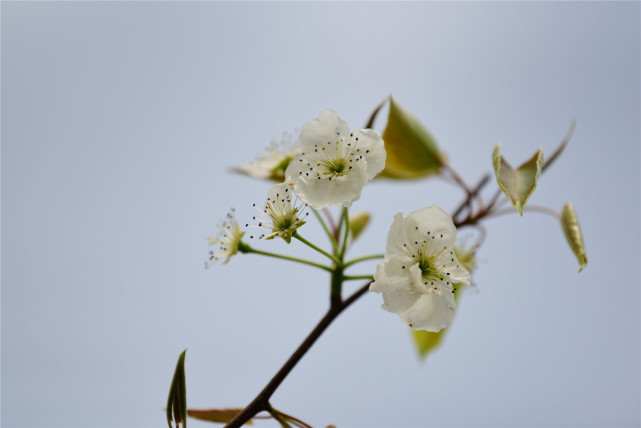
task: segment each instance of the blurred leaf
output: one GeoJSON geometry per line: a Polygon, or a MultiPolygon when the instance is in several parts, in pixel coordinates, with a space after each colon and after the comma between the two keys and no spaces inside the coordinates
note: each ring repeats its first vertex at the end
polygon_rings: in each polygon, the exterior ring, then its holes
{"type": "Polygon", "coordinates": [[[169,393],[166,411],[168,424],[170,428],[172,428],[172,421],[175,421],[177,427],[182,423],[184,428],[186,428],[187,411],[186,398],[186,386],[184,368],[184,364],[186,349],[180,354],[176,367],[169,393]]]}
{"type": "Polygon", "coordinates": [[[543,156],[543,152],[541,148],[527,161],[520,166],[516,170],[511,167],[500,154],[500,143],[497,143],[493,152],[493,164],[498,184],[501,189],[507,196],[514,207],[523,215],[523,208],[536,187],[537,181],[540,175],[543,156]]]}
{"type": "MultiPolygon", "coordinates": [[[[438,348],[442,342],[447,332],[451,326],[451,324],[438,332],[431,332],[423,330],[411,330],[415,346],[420,358],[424,359],[430,352],[432,352],[438,348]]],[[[458,303],[459,297],[461,292],[465,286],[462,284],[455,285],[454,292],[455,301],[458,303]]],[[[457,307],[455,310],[459,308],[457,303],[457,307]]]]}
{"type": "Polygon", "coordinates": [[[387,156],[385,168],[380,176],[399,179],[415,179],[439,173],[445,160],[434,139],[423,125],[412,115],[403,109],[390,96],[390,106],[387,126],[382,135],[385,145],[387,156]]]}
{"type": "MultiPolygon", "coordinates": [[[[226,408],[224,409],[187,409],[187,416],[197,419],[211,422],[224,423],[228,423],[236,417],[244,408],[226,408]]],[[[254,423],[250,420],[245,424],[250,425],[254,423]]]]}
{"type": "Polygon", "coordinates": [[[363,231],[367,226],[369,222],[371,217],[369,213],[365,212],[361,212],[356,214],[350,218],[349,223],[350,221],[350,231],[352,236],[352,240],[356,240],[356,239],[363,231]]]}
{"type": "Polygon", "coordinates": [[[582,234],[576,214],[573,206],[571,203],[567,203],[563,208],[561,219],[561,223],[566,239],[577,259],[580,265],[579,273],[581,272],[587,264],[588,261],[583,240],[582,234]]]}
{"type": "Polygon", "coordinates": [[[567,133],[557,149],[553,153],[544,163],[542,167],[542,172],[549,167],[563,151],[569,142],[572,136],[575,129],[576,124],[576,120],[573,120],[567,133]]]}

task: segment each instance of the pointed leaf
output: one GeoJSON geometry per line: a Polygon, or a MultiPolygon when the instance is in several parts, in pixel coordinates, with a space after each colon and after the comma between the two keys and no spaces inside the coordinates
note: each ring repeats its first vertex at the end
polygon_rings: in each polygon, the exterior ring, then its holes
{"type": "Polygon", "coordinates": [[[559,146],[552,154],[543,164],[542,171],[546,170],[556,159],[563,151],[569,142],[572,136],[575,129],[576,124],[576,120],[573,120],[568,131],[566,135],[562,141],[559,146]]]}
{"type": "Polygon", "coordinates": [[[507,196],[514,207],[523,215],[523,209],[527,201],[536,188],[537,181],[540,175],[542,166],[543,152],[540,148],[533,156],[533,157],[524,163],[515,170],[507,163],[500,153],[500,143],[497,143],[493,152],[493,164],[498,184],[501,189],[507,196]]]}
{"type": "Polygon", "coordinates": [[[369,213],[365,212],[361,212],[356,214],[349,219],[350,230],[352,237],[352,241],[356,240],[356,239],[363,231],[367,226],[369,222],[371,217],[369,213]]]}
{"type": "Polygon", "coordinates": [[[439,173],[445,160],[434,139],[424,126],[412,115],[403,109],[390,97],[390,107],[387,125],[382,135],[387,155],[386,164],[381,176],[390,178],[403,179],[415,179],[439,173]]]}
{"type": "MultiPolygon", "coordinates": [[[[225,408],[223,409],[187,409],[187,416],[197,419],[211,422],[224,423],[228,423],[236,417],[244,408],[225,408]]],[[[251,420],[245,423],[248,425],[254,424],[251,420]]]]}
{"type": "Polygon", "coordinates": [[[571,203],[567,203],[563,208],[561,219],[561,223],[566,239],[577,259],[580,265],[579,273],[581,272],[587,264],[588,261],[583,240],[582,234],[576,214],[573,206],[571,203]]]}
{"type": "Polygon", "coordinates": [[[177,426],[182,423],[184,428],[186,428],[187,411],[186,398],[186,386],[184,368],[184,364],[186,348],[179,357],[170,389],[167,405],[166,412],[168,424],[170,428],[173,428],[171,424],[173,420],[177,426]]]}

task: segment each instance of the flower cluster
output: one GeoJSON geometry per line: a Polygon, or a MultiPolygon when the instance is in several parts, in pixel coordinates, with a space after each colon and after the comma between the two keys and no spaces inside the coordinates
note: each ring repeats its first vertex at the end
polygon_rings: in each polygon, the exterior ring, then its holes
{"type": "MultiPolygon", "coordinates": [[[[348,207],[361,196],[362,188],[385,168],[386,153],[381,135],[370,129],[350,130],[346,122],[331,110],[325,110],[315,119],[303,125],[297,143],[286,150],[273,151],[253,164],[245,164],[240,170],[257,177],[273,179],[281,172],[285,180],[270,189],[259,219],[257,227],[269,230],[258,237],[262,239],[281,238],[289,244],[293,236],[302,239],[296,232],[304,224],[305,208],[320,209],[330,206],[348,207]]],[[[369,290],[382,293],[385,310],[399,314],[402,321],[414,329],[437,332],[448,325],[453,317],[455,286],[470,283],[470,274],[458,257],[455,249],[456,231],[451,217],[439,207],[432,206],[406,215],[397,212],[388,235],[384,260],[377,267],[369,290]]],[[[240,248],[245,253],[251,248],[240,242],[243,235],[231,213],[221,225],[221,234],[209,242],[218,247],[210,253],[210,261],[224,259],[226,263],[240,248]]]]}

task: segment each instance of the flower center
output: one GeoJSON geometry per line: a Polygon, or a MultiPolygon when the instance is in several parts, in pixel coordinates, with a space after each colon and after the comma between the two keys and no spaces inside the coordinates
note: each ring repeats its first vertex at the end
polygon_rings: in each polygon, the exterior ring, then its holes
{"type": "Polygon", "coordinates": [[[429,258],[425,255],[419,253],[418,266],[422,273],[422,276],[425,278],[429,277],[429,276],[436,271],[433,268],[429,258]]]}
{"type": "Polygon", "coordinates": [[[288,213],[289,215],[279,219],[280,218],[274,218],[275,222],[274,226],[274,230],[285,231],[291,228],[294,222],[294,218],[292,218],[292,213],[288,213]]]}
{"type": "Polygon", "coordinates": [[[331,159],[325,163],[326,171],[328,175],[338,176],[342,176],[347,166],[347,161],[343,158],[337,158],[335,159],[331,159]]]}

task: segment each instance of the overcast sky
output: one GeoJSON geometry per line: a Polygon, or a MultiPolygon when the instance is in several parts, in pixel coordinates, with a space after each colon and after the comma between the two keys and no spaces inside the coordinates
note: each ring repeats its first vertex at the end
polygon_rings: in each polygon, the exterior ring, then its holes
{"type": "MultiPolygon", "coordinates": [[[[640,398],[640,14],[639,2],[310,3],[154,2],[2,2],[2,427],[149,427],[165,425],[163,410],[177,357],[185,347],[189,407],[243,407],[256,395],[325,312],[328,304],[328,277],[309,268],[251,255],[237,255],[227,264],[203,269],[208,249],[205,238],[216,233],[217,222],[234,206],[243,225],[255,214],[252,203],[262,203],[271,184],[231,173],[229,168],[256,157],[274,138],[296,133],[326,107],[335,110],[355,129],[362,127],[375,106],[390,93],[430,129],[452,165],[471,184],[491,170],[491,151],[498,140],[505,156],[515,167],[540,148],[551,154],[576,118],[577,128],[565,153],[543,177],[529,203],[560,210],[565,202],[573,201],[583,230],[590,264],[581,274],[556,219],[539,213],[511,214],[488,221],[474,288],[463,296],[443,346],[424,361],[417,359],[408,329],[395,315],[381,310],[382,296],[371,293],[359,300],[331,326],[273,396],[273,406],[319,427],[514,426],[639,426],[640,398]]],[[[370,211],[373,222],[349,254],[355,256],[382,251],[393,214],[436,204],[451,212],[462,199],[460,190],[441,179],[405,183],[377,180],[366,187],[351,211],[370,211]]],[[[319,259],[301,245],[258,241],[255,247],[319,259]]],[[[310,218],[303,235],[324,246],[321,228],[310,218]]],[[[498,186],[492,179],[484,196],[488,199],[498,186]]],[[[373,273],[374,262],[353,273],[373,273]]],[[[349,282],[346,293],[361,286],[349,282]]]]}

